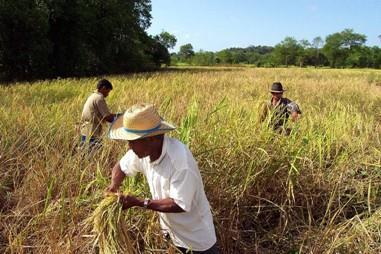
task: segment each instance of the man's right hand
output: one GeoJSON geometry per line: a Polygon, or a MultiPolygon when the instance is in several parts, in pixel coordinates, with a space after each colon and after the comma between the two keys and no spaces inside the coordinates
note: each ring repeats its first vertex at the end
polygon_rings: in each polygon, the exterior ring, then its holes
{"type": "Polygon", "coordinates": [[[118,192],[118,188],[112,185],[108,186],[105,190],[105,195],[107,195],[107,193],[114,193],[118,192]]]}
{"type": "Polygon", "coordinates": [[[115,193],[118,192],[120,185],[121,187],[122,182],[125,177],[125,175],[121,170],[119,162],[117,162],[114,167],[112,171],[111,183],[110,184],[106,189],[105,192],[111,193],[115,193]]]}

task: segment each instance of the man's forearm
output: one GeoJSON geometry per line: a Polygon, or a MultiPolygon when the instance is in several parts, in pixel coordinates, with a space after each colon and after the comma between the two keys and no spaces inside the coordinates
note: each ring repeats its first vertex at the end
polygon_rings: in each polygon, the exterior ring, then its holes
{"type": "Polygon", "coordinates": [[[111,114],[103,118],[103,120],[109,122],[109,123],[113,122],[116,115],[117,114],[111,114]]]}
{"type": "Polygon", "coordinates": [[[125,177],[125,175],[122,171],[120,167],[119,161],[114,167],[112,171],[111,183],[110,187],[110,191],[114,191],[114,192],[118,190],[123,181],[125,177]]]}
{"type": "Polygon", "coordinates": [[[174,213],[178,213],[185,212],[184,210],[175,203],[173,199],[169,198],[165,199],[159,200],[151,200],[148,204],[147,209],[148,209],[160,212],[174,213]]]}
{"type": "MultiPolygon", "coordinates": [[[[185,212],[182,208],[177,205],[172,198],[167,198],[165,199],[155,200],[151,200],[148,202],[147,209],[149,209],[155,211],[167,213],[178,213],[185,212]]],[[[129,195],[123,197],[123,201],[125,209],[126,208],[128,208],[136,206],[140,207],[144,207],[144,199],[142,199],[129,195]]]]}

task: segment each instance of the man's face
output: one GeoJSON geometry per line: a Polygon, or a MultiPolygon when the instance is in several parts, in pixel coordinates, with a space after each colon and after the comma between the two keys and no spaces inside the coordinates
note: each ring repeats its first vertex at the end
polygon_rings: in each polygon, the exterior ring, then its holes
{"type": "Polygon", "coordinates": [[[133,151],[139,158],[143,158],[149,156],[151,153],[151,139],[150,137],[146,137],[148,138],[144,138],[135,140],[129,140],[128,143],[129,146],[133,151]]]}
{"type": "Polygon", "coordinates": [[[271,95],[272,93],[272,97],[275,101],[279,101],[282,97],[283,96],[283,92],[279,93],[276,93],[272,92],[271,95]]]}
{"type": "Polygon", "coordinates": [[[112,89],[110,89],[103,87],[97,90],[99,91],[99,92],[103,94],[104,97],[107,97],[109,94],[111,90],[112,89]]]}

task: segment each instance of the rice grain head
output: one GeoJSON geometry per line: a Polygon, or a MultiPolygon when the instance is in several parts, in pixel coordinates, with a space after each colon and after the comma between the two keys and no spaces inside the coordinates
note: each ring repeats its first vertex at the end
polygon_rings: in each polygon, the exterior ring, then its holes
{"type": "Polygon", "coordinates": [[[136,252],[133,241],[130,237],[129,226],[127,225],[126,216],[122,209],[122,205],[119,201],[119,197],[116,195],[111,195],[104,198],[99,204],[92,214],[86,221],[87,224],[93,224],[93,231],[96,235],[94,246],[98,246],[100,254],[123,253],[132,254],[136,252]]]}

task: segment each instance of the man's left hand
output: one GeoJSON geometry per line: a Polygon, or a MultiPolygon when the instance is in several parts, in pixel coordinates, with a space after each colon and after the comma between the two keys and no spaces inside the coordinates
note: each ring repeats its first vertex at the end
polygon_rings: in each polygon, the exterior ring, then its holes
{"type": "Polygon", "coordinates": [[[141,200],[136,197],[132,195],[124,195],[120,193],[118,193],[119,199],[119,201],[122,205],[123,209],[128,209],[135,206],[140,206],[141,200]]]}

